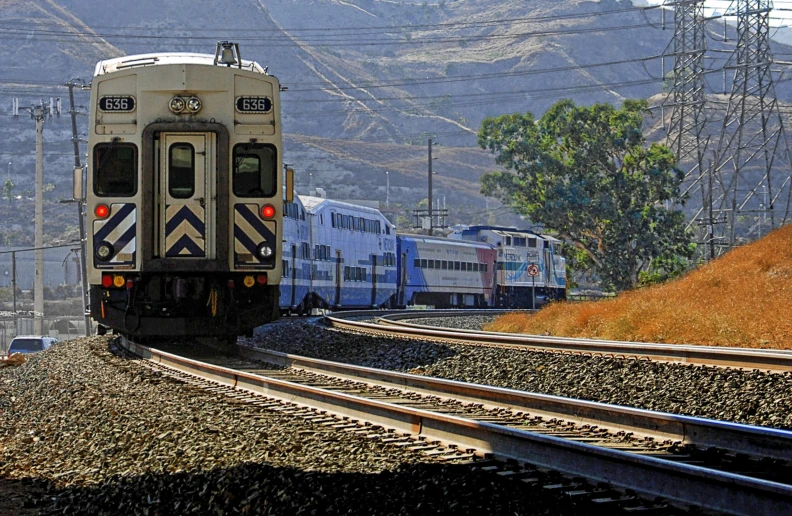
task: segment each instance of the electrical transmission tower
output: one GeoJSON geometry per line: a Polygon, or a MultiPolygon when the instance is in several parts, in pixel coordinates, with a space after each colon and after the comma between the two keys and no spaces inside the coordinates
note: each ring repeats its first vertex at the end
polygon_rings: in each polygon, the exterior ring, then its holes
{"type": "Polygon", "coordinates": [[[726,223],[729,247],[734,245],[738,232],[748,235],[755,232],[761,237],[768,215],[771,229],[786,222],[789,217],[790,199],[790,175],[792,160],[776,98],[771,68],[772,62],[769,34],[769,15],[773,8],[772,0],[734,0],[726,14],[736,16],[738,37],[736,49],[727,63],[726,69],[734,70],[734,79],[711,172],[714,178],[713,189],[709,202],[716,222],[726,223]]]}
{"type": "Polygon", "coordinates": [[[706,49],[705,34],[704,0],[665,0],[664,6],[674,7],[674,36],[672,44],[674,62],[672,87],[665,104],[673,108],[667,135],[667,146],[676,154],[678,165],[686,171],[683,192],[689,195],[694,214],[693,222],[711,229],[707,231],[706,242],[712,239],[711,224],[703,223],[702,216],[707,216],[708,212],[704,207],[708,205],[709,183],[707,179],[708,167],[704,166],[705,152],[708,141],[703,135],[707,119],[704,109],[705,103],[704,65],[703,60],[706,49]],[[701,200],[700,207],[697,200],[701,200]]]}

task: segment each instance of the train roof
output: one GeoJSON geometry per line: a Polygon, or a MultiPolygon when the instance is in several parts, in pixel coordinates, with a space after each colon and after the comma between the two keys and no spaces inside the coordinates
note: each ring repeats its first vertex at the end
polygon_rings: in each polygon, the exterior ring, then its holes
{"type": "MultiPolygon", "coordinates": [[[[173,64],[193,64],[209,66],[224,66],[215,64],[215,56],[207,54],[187,53],[152,53],[148,54],[144,54],[125,56],[101,61],[97,63],[95,70],[94,76],[98,76],[135,67],[158,66],[173,64]]],[[[241,69],[262,74],[266,74],[266,70],[254,61],[242,60],[242,65],[241,69]]]]}
{"type": "Polygon", "coordinates": [[[525,229],[519,229],[515,227],[488,226],[486,225],[477,225],[475,226],[469,226],[468,228],[461,231],[463,234],[489,230],[490,231],[501,232],[522,233],[526,233],[530,234],[539,235],[539,234],[531,230],[525,229]]]}
{"type": "Polygon", "coordinates": [[[384,218],[384,216],[378,209],[366,206],[360,205],[324,198],[310,196],[298,195],[299,198],[305,208],[306,209],[313,212],[325,207],[332,207],[350,209],[360,212],[377,215],[380,217],[384,218]]]}
{"type": "Polygon", "coordinates": [[[492,245],[487,243],[467,240],[451,239],[443,237],[402,233],[397,233],[397,235],[400,239],[420,241],[428,243],[438,242],[439,243],[456,246],[477,247],[491,249],[495,249],[492,245]]]}

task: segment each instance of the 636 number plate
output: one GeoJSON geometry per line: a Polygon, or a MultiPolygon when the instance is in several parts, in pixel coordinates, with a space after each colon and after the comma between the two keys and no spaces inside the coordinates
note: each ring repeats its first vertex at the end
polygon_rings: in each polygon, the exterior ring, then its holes
{"type": "Polygon", "coordinates": [[[99,110],[107,112],[130,112],[135,110],[135,98],[131,96],[104,96],[99,99],[99,110]]]}
{"type": "Polygon", "coordinates": [[[267,97],[251,96],[244,96],[236,98],[236,111],[244,113],[268,113],[272,108],[272,103],[271,99],[267,97]]]}

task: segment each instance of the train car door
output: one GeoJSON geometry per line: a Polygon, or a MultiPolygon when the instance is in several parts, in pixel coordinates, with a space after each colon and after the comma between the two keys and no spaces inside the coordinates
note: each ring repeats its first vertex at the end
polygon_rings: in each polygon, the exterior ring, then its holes
{"type": "Polygon", "coordinates": [[[376,307],[377,303],[376,301],[377,297],[377,255],[372,253],[371,258],[372,264],[371,279],[372,283],[371,302],[371,307],[376,307]]]}
{"type": "Polygon", "coordinates": [[[194,258],[215,259],[215,254],[213,223],[214,223],[215,176],[214,133],[161,133],[159,158],[160,198],[159,246],[160,256],[168,258],[194,258]]]}
{"type": "Polygon", "coordinates": [[[340,306],[341,300],[342,273],[342,257],[341,250],[336,250],[336,282],[335,293],[334,306],[340,306]]]}
{"type": "Polygon", "coordinates": [[[292,261],[291,278],[291,294],[290,307],[294,307],[296,302],[296,293],[297,261],[297,245],[292,243],[291,248],[292,261]]]}

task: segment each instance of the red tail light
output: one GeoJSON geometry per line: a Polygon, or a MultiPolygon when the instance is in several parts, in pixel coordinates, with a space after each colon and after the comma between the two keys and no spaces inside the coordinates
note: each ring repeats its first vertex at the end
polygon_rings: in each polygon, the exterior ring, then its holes
{"type": "Polygon", "coordinates": [[[95,207],[94,213],[96,217],[102,219],[106,218],[109,214],[110,210],[108,206],[103,204],[100,204],[95,207]]]}
{"type": "Polygon", "coordinates": [[[260,274],[261,275],[257,275],[256,280],[259,285],[266,285],[268,280],[268,278],[266,275],[260,274]]]}
{"type": "Polygon", "coordinates": [[[103,274],[102,277],[102,286],[105,288],[110,288],[113,284],[113,279],[111,275],[109,274],[103,274]]]}
{"type": "Polygon", "coordinates": [[[131,279],[127,279],[126,284],[126,289],[131,290],[134,286],[134,281],[131,279]]]}
{"type": "Polygon", "coordinates": [[[274,206],[270,205],[264,205],[261,209],[261,214],[264,219],[270,219],[274,217],[275,215],[275,210],[274,206]]]}

